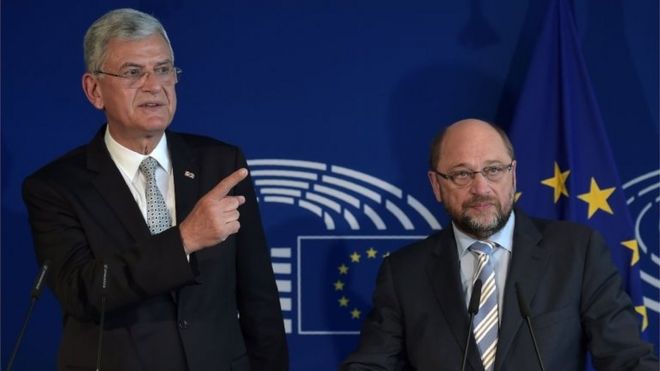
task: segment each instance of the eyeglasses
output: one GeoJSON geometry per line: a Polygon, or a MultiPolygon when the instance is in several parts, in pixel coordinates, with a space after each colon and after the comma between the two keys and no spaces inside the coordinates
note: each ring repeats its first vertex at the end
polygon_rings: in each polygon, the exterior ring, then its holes
{"type": "Polygon", "coordinates": [[[119,78],[123,80],[126,87],[131,88],[138,87],[146,75],[151,74],[163,85],[168,86],[176,84],[182,71],[181,69],[170,64],[158,65],[151,71],[146,70],[145,68],[133,66],[127,67],[121,70],[118,74],[106,72],[101,70],[94,71],[95,74],[101,74],[119,78]]]}
{"type": "Polygon", "coordinates": [[[488,181],[497,182],[503,178],[505,174],[511,171],[513,165],[513,161],[507,165],[494,165],[485,167],[480,171],[459,170],[446,174],[441,173],[435,170],[430,170],[443,178],[450,181],[458,186],[465,186],[471,183],[477,174],[482,174],[488,181]]]}

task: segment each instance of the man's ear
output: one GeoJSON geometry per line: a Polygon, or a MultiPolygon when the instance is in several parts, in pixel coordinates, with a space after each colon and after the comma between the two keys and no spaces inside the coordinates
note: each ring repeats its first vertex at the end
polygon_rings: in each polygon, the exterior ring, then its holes
{"type": "Polygon", "coordinates": [[[82,77],[82,87],[85,94],[87,98],[93,106],[102,111],[104,107],[102,92],[101,92],[97,77],[87,71],[82,77]]]}
{"type": "Polygon", "coordinates": [[[442,195],[439,182],[437,175],[437,174],[432,171],[428,171],[428,173],[427,173],[432,189],[436,199],[438,202],[442,202],[442,195]]]}

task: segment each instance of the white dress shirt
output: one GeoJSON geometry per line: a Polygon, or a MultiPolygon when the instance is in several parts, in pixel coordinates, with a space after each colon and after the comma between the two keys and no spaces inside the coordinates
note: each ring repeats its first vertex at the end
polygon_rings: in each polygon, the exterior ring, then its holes
{"type": "Polygon", "coordinates": [[[174,184],[173,172],[168,149],[166,134],[164,134],[156,147],[150,154],[144,155],[133,151],[123,146],[113,139],[107,127],[106,129],[104,140],[112,159],[116,165],[128,186],[146,221],[147,206],[145,190],[146,186],[146,177],[140,172],[139,167],[143,159],[150,156],[157,160],[159,165],[156,170],[156,177],[158,187],[164,197],[172,221],[172,225],[176,225],[176,214],[174,184]]]}

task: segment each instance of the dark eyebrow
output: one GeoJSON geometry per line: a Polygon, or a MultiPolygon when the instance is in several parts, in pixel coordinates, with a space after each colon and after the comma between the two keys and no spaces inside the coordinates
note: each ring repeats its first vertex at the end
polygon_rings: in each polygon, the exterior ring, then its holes
{"type": "Polygon", "coordinates": [[[496,167],[507,166],[509,165],[504,163],[497,161],[495,162],[493,162],[488,164],[483,168],[488,167],[496,167]]]}
{"type": "Polygon", "coordinates": [[[464,163],[459,163],[449,168],[448,171],[450,171],[460,169],[465,169],[470,170],[470,167],[464,163]]]}
{"type": "MultiPolygon", "coordinates": [[[[450,168],[448,171],[454,172],[459,171],[476,171],[478,170],[474,170],[469,166],[463,163],[460,163],[450,168]]],[[[480,170],[484,168],[496,166],[499,167],[504,166],[508,166],[508,164],[504,163],[499,160],[494,160],[490,161],[487,161],[485,165],[480,170]]]]}

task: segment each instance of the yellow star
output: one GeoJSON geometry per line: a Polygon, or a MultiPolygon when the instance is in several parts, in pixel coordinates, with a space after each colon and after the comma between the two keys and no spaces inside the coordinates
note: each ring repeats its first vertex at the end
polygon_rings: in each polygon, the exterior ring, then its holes
{"type": "Polygon", "coordinates": [[[361,256],[359,253],[355,252],[353,252],[350,256],[351,262],[355,263],[359,263],[361,256]]]}
{"type": "Polygon", "coordinates": [[[594,178],[592,176],[591,180],[590,191],[584,194],[578,195],[578,198],[589,204],[588,213],[589,220],[599,208],[600,209],[613,215],[613,212],[607,201],[608,197],[615,191],[615,187],[600,189],[594,178]]]}
{"type": "Polygon", "coordinates": [[[639,313],[642,317],[642,322],[641,331],[645,331],[648,326],[648,319],[647,310],[645,306],[643,305],[639,305],[641,306],[635,306],[635,311],[639,313]]]}
{"type": "Polygon", "coordinates": [[[522,194],[522,192],[516,192],[514,195],[514,202],[517,202],[520,198],[522,194]]]}
{"type": "Polygon", "coordinates": [[[353,319],[359,319],[361,314],[361,311],[356,308],[351,311],[351,315],[353,319]]]}
{"type": "Polygon", "coordinates": [[[342,307],[347,307],[349,302],[349,299],[345,297],[347,296],[342,296],[339,300],[338,298],[339,306],[342,307]]]}
{"type": "Polygon", "coordinates": [[[375,259],[377,256],[377,250],[376,250],[372,247],[370,247],[367,251],[367,255],[369,259],[375,259]]]}
{"type": "Polygon", "coordinates": [[[630,265],[632,266],[638,262],[640,258],[638,246],[638,244],[636,240],[627,240],[629,241],[625,241],[621,242],[622,245],[632,250],[632,254],[631,261],[630,265]]]}
{"type": "Polygon", "coordinates": [[[348,273],[349,267],[342,263],[338,268],[340,274],[345,275],[348,273]]]}
{"type": "Polygon", "coordinates": [[[340,280],[337,280],[334,284],[335,291],[342,291],[344,288],[345,283],[340,280]]]}
{"type": "Polygon", "coordinates": [[[561,171],[556,161],[554,164],[554,176],[550,178],[543,180],[541,183],[554,189],[554,201],[556,204],[562,194],[567,197],[569,196],[566,186],[566,182],[567,178],[571,171],[569,170],[562,172],[561,171]]]}

